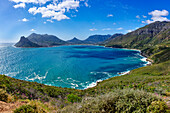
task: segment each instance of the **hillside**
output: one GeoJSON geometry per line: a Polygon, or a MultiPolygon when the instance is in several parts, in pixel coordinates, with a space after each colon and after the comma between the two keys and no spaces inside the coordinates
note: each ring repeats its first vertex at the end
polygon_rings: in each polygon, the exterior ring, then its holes
{"type": "Polygon", "coordinates": [[[98,44],[103,42],[111,37],[111,35],[91,35],[93,36],[89,36],[86,40],[82,41],[86,44],[98,44]]]}
{"type": "Polygon", "coordinates": [[[53,46],[66,44],[66,42],[53,35],[44,34],[46,35],[44,35],[32,33],[32,34],[27,37],[27,39],[28,39],[32,42],[42,46],[45,47],[53,46]]]}
{"type": "Polygon", "coordinates": [[[72,39],[67,41],[68,44],[83,44],[84,42],[83,41],[78,39],[75,37],[72,39]]]}
{"type": "Polygon", "coordinates": [[[170,50],[169,52],[170,46],[169,48],[170,42],[170,22],[165,22],[166,21],[162,22],[158,22],[152,23],[136,30],[125,35],[119,36],[113,39],[108,42],[105,43],[105,46],[123,48],[128,48],[139,49],[142,51],[142,55],[146,56],[147,57],[153,58],[154,61],[158,63],[164,61],[168,61],[170,58],[170,50]],[[157,59],[155,59],[157,55],[158,57],[159,55],[159,60],[157,59]],[[165,52],[163,51],[166,51],[166,54],[161,54],[165,52]],[[160,58],[163,58],[161,61],[160,58]]]}
{"type": "Polygon", "coordinates": [[[123,34],[119,33],[117,33],[111,36],[111,37],[104,41],[104,43],[108,43],[113,39],[119,36],[123,36],[123,34]]]}
{"type": "Polygon", "coordinates": [[[23,36],[22,36],[19,42],[14,45],[17,47],[41,47],[41,46],[37,44],[32,42],[23,36]]]}

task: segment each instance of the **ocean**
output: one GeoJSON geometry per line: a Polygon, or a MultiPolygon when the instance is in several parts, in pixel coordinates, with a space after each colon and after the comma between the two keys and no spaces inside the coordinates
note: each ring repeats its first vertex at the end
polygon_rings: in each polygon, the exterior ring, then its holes
{"type": "Polygon", "coordinates": [[[80,45],[62,46],[57,47],[39,48],[16,48],[10,44],[0,44],[0,74],[4,74],[11,77],[22,80],[31,81],[40,83],[53,86],[80,89],[84,89],[96,86],[96,82],[97,82],[116,76],[120,76],[121,74],[137,68],[145,66],[147,63],[144,57],[140,55],[140,51],[134,50],[123,49],[113,48],[108,48],[101,46],[80,45]]]}

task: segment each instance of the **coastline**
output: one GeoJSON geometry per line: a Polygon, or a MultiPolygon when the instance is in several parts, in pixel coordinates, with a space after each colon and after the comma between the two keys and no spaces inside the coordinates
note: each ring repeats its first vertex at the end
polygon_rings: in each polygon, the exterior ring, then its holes
{"type": "MultiPolygon", "coordinates": [[[[109,78],[105,78],[102,80],[100,79],[96,81],[91,83],[83,88],[82,90],[86,90],[87,89],[92,88],[98,85],[98,83],[102,82],[103,81],[107,80],[111,78],[124,75],[128,75],[131,71],[134,70],[134,69],[131,70],[129,70],[122,72],[118,72],[117,75],[114,76],[109,78]]],[[[121,49],[132,50],[140,52],[140,54],[143,58],[141,60],[147,63],[142,67],[148,66],[146,65],[150,65],[154,62],[150,62],[152,61],[147,58],[148,57],[143,56],[141,50],[137,49],[122,48],[118,48],[116,49],[121,49]]],[[[113,48],[115,47],[110,47],[99,45],[87,45],[86,43],[86,46],[99,46],[107,48],[113,48]]],[[[71,45],[61,45],[57,46],[53,46],[53,47],[66,46],[73,46],[71,45]]],[[[19,47],[15,47],[13,44],[12,47],[17,48],[19,47]]],[[[49,48],[47,47],[39,47],[42,48],[49,48]]],[[[84,46],[83,44],[82,46],[84,46]]]]}
{"type": "MultiPolygon", "coordinates": [[[[141,60],[145,62],[147,63],[143,66],[143,67],[147,66],[152,65],[153,61],[153,60],[150,59],[143,55],[141,50],[137,49],[122,48],[117,48],[117,49],[121,49],[132,50],[140,52],[140,56],[144,57],[141,59],[141,60]]],[[[102,80],[101,79],[96,81],[97,82],[93,82],[90,84],[85,88],[82,90],[86,90],[97,86],[98,84],[99,83],[106,80],[111,79],[109,78],[102,80]]],[[[118,75],[113,77],[110,78],[113,78],[118,76],[127,75],[133,70],[134,70],[133,68],[132,70],[128,70],[123,72],[118,73],[118,75]]],[[[110,47],[104,46],[103,47],[108,48],[112,48],[114,47],[110,47]]],[[[94,45],[97,46],[102,46],[100,45],[94,45]]],[[[137,67],[136,69],[138,69],[137,67]]]]}

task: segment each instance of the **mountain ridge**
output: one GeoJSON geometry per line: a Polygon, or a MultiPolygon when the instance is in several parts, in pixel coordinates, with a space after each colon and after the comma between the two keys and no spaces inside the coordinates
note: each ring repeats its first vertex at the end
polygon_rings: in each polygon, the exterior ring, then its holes
{"type": "Polygon", "coordinates": [[[25,46],[25,47],[48,47],[63,45],[68,45],[72,44],[70,45],[79,44],[99,44],[104,42],[102,41],[108,40],[106,39],[110,38],[111,35],[92,35],[88,37],[88,38],[84,40],[80,40],[74,37],[73,39],[65,41],[53,35],[43,34],[38,34],[34,33],[30,34],[27,38],[26,36],[27,41],[25,42],[21,41],[22,37],[19,42],[21,43],[19,44],[15,44],[17,48],[18,47],[24,47],[24,46],[25,45],[29,45],[29,44],[25,44],[28,43],[28,39],[29,41],[29,43],[31,42],[35,44],[37,44],[37,45],[33,45],[33,44],[29,46],[25,46]],[[40,46],[37,46],[38,44],[40,46]]]}
{"type": "Polygon", "coordinates": [[[119,36],[103,44],[108,47],[123,48],[136,49],[140,49],[142,55],[151,58],[149,59],[154,59],[155,63],[159,63],[163,61],[167,61],[170,60],[169,55],[170,57],[170,22],[165,21],[161,22],[155,22],[147,25],[136,30],[121,36],[119,36]],[[165,53],[166,50],[166,55],[162,53],[165,53]],[[159,60],[158,57],[155,56],[159,56],[159,60]]]}

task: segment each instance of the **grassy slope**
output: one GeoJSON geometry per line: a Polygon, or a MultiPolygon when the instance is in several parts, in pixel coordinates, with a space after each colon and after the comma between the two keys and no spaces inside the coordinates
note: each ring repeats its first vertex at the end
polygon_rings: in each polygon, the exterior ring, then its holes
{"type": "Polygon", "coordinates": [[[85,90],[85,92],[87,92],[90,94],[99,93],[106,93],[116,89],[119,88],[121,89],[126,88],[143,89],[150,92],[153,92],[161,94],[165,94],[166,92],[170,92],[170,71],[170,61],[168,61],[163,63],[152,65],[153,66],[148,66],[136,69],[131,71],[130,74],[116,77],[111,78],[100,83],[95,87],[94,88],[85,90]]]}
{"type": "Polygon", "coordinates": [[[150,24],[143,27],[125,35],[117,37],[113,39],[109,42],[105,43],[105,46],[115,47],[128,48],[139,49],[142,51],[142,55],[143,55],[150,58],[154,60],[154,63],[159,63],[170,60],[170,40],[170,22],[157,22],[150,24]]]}
{"type": "Polygon", "coordinates": [[[170,65],[170,61],[169,61],[162,63],[144,67],[133,70],[129,75],[125,75],[111,78],[102,82],[99,83],[96,87],[85,90],[78,90],[66,88],[61,88],[50,86],[48,86],[33,82],[28,82],[8,77],[4,75],[0,75],[0,88],[7,90],[7,92],[13,95],[15,95],[14,97],[18,99],[27,99],[25,98],[31,99],[35,99],[33,100],[40,99],[44,104],[44,102],[55,103],[54,106],[59,106],[58,110],[61,106],[63,107],[69,105],[73,106],[67,100],[67,95],[71,93],[80,96],[84,98],[90,96],[90,97],[94,97],[112,92],[115,92],[115,90],[120,89],[120,90],[125,89],[132,89],[136,90],[138,89],[142,90],[156,94],[159,94],[163,96],[168,96],[170,91],[170,65]],[[31,94],[33,96],[28,96],[31,94]]]}

